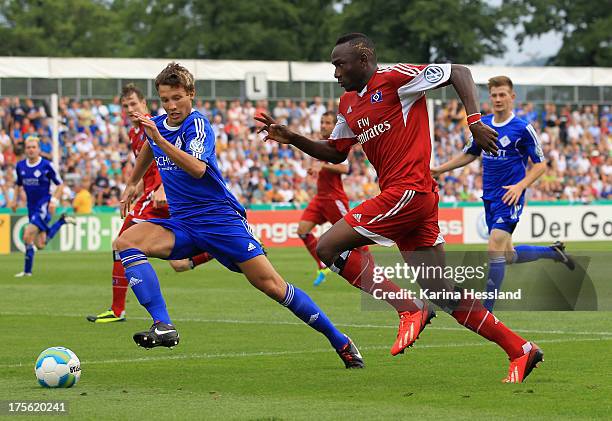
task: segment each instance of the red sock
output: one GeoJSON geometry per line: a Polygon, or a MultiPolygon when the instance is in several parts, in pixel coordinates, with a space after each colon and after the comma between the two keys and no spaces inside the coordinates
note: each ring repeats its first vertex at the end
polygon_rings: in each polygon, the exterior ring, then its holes
{"type": "Polygon", "coordinates": [[[374,282],[375,277],[374,272],[375,261],[367,246],[352,250],[348,255],[348,258],[339,274],[344,278],[352,285],[373,296],[375,290],[380,290],[377,294],[384,293],[385,301],[395,308],[399,313],[409,311],[411,312],[420,310],[422,306],[407,298],[389,298],[388,293],[395,293],[397,297],[401,297],[401,288],[382,275],[377,275],[377,279],[384,278],[379,282],[374,282]]]}
{"type": "Polygon", "coordinates": [[[480,301],[471,299],[463,299],[456,310],[452,312],[452,316],[461,324],[483,337],[498,344],[506,352],[510,359],[514,359],[524,354],[523,346],[527,341],[508,328],[483,306],[480,301]]]}
{"type": "Polygon", "coordinates": [[[125,276],[125,271],[121,261],[114,261],[113,268],[112,276],[113,280],[113,299],[111,308],[115,315],[115,316],[119,317],[123,312],[125,310],[126,296],[128,288],[128,282],[125,276]]]}
{"type": "Polygon", "coordinates": [[[312,256],[315,260],[319,269],[322,269],[326,267],[321,261],[318,256],[316,252],[317,242],[318,242],[316,238],[312,233],[309,233],[305,235],[300,235],[300,237],[304,243],[306,247],[312,256]]]}
{"type": "Polygon", "coordinates": [[[211,256],[208,252],[204,252],[195,256],[191,257],[192,267],[194,268],[209,261],[213,259],[212,254],[211,256]]]}

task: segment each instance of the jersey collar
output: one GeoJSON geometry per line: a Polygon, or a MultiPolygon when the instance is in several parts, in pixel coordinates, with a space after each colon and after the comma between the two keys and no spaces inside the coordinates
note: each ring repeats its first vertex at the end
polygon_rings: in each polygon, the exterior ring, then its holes
{"type": "Polygon", "coordinates": [[[170,131],[175,131],[180,129],[180,126],[172,126],[168,125],[167,121],[167,117],[163,120],[163,124],[166,129],[170,131]]]}
{"type": "Polygon", "coordinates": [[[28,159],[26,157],[26,164],[29,168],[33,168],[37,166],[41,163],[42,159],[43,158],[39,156],[39,158],[34,164],[30,164],[28,159]]]}
{"type": "Polygon", "coordinates": [[[495,116],[493,115],[491,120],[491,124],[496,127],[502,127],[509,123],[515,116],[514,112],[510,114],[509,118],[502,122],[498,123],[495,120],[495,116]]]}
{"type": "Polygon", "coordinates": [[[377,74],[377,72],[375,71],[370,78],[362,90],[356,94],[360,97],[363,97],[368,90],[368,85],[370,85],[377,74]]]}
{"type": "MultiPolygon", "coordinates": [[[[163,121],[163,124],[166,129],[170,131],[174,131],[179,130],[181,126],[172,126],[168,125],[167,120],[167,114],[166,117],[163,121]]],[[[192,107],[190,115],[195,111],[194,107],[193,109],[192,107]]],[[[181,124],[182,126],[182,123],[181,124]]]]}

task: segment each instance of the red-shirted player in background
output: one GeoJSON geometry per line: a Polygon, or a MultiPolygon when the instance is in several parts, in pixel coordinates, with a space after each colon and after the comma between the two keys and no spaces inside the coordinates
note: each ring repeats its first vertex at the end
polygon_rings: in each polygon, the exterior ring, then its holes
{"type": "MultiPolygon", "coordinates": [[[[378,69],[373,41],[363,34],[353,33],[339,38],[332,53],[332,63],[335,67],[335,76],[346,92],[340,99],[338,121],[329,141],[313,141],[291,131],[268,116],[258,117],[268,134],[266,138],[294,146],[317,159],[335,163],[344,161],[352,145],[359,143],[378,174],[381,194],[360,204],[322,236],[317,247],[317,253],[322,261],[352,283],[365,281],[363,254],[355,252],[355,248],[374,243],[389,246],[396,243],[407,263],[413,264],[416,256],[424,258],[428,264],[444,265],[444,242],[438,228],[438,200],[437,185],[430,175],[431,148],[425,91],[448,85],[453,85],[467,112],[469,127],[475,142],[487,153],[497,154],[496,132],[480,122],[477,91],[469,70],[465,66],[446,64],[414,65],[404,64],[378,69]]],[[[484,308],[481,302],[463,294],[461,289],[448,284],[441,286],[444,280],[420,278],[419,285],[436,290],[450,288],[464,298],[432,300],[464,326],[503,348],[510,360],[509,373],[504,382],[521,383],[544,357],[540,347],[518,336],[484,308]]],[[[414,300],[421,309],[401,316],[399,335],[391,351],[395,355],[414,343],[429,317],[428,304],[414,300]]]]}
{"type": "MultiPolygon", "coordinates": [[[[161,178],[154,161],[143,176],[142,185],[143,193],[124,222],[118,235],[134,224],[153,218],[169,218],[169,211],[161,178]]],[[[125,310],[126,296],[129,283],[125,276],[125,271],[113,244],[113,269],[112,273],[113,299],[111,308],[100,314],[87,316],[87,320],[96,323],[105,323],[125,321],[125,310]]],[[[123,87],[120,99],[122,108],[132,123],[132,127],[128,133],[132,150],[137,158],[143,144],[146,140],[145,133],[140,124],[139,120],[132,118],[133,113],[148,114],[146,101],[141,91],[134,84],[128,84],[123,87]]],[[[208,253],[205,252],[188,259],[169,261],[170,266],[177,272],[181,272],[191,269],[212,259],[208,253]]]]}
{"type": "MultiPolygon", "coordinates": [[[[324,282],[326,277],[330,270],[319,258],[316,252],[317,240],[311,232],[314,227],[329,222],[333,224],[345,216],[349,208],[348,198],[344,190],[342,182],[342,175],[349,172],[348,162],[334,164],[318,161],[308,170],[309,174],[317,178],[317,193],[312,199],[303,213],[299,223],[297,233],[316,262],[318,267],[318,274],[313,284],[317,286],[324,282]]],[[[321,116],[321,139],[329,139],[337,121],[336,114],[328,111],[321,116]]]]}

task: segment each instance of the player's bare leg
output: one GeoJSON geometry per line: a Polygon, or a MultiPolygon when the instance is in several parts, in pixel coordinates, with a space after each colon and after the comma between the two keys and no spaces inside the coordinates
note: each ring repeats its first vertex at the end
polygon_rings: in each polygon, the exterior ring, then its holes
{"type": "Polygon", "coordinates": [[[301,320],[316,330],[325,335],[344,363],[346,368],[364,368],[362,357],[352,341],[335,327],[322,310],[312,300],[309,296],[298,288],[286,282],[276,271],[265,255],[259,255],[237,265],[252,285],[293,312],[301,320]]]}
{"type": "Polygon", "coordinates": [[[168,314],[157,276],[147,259],[149,257],[167,258],[172,252],[175,242],[175,237],[173,232],[160,226],[147,222],[142,222],[131,227],[122,233],[115,242],[120,254],[126,277],[139,302],[149,312],[154,322],[149,330],[137,333],[132,337],[138,345],[147,348],[159,346],[172,347],[179,343],[179,336],[168,314]]]}
{"type": "Polygon", "coordinates": [[[297,232],[298,235],[317,264],[318,269],[317,276],[312,285],[317,286],[325,281],[326,277],[330,270],[319,258],[316,252],[316,249],[318,241],[311,232],[317,224],[314,222],[303,219],[299,221],[297,232]]]}
{"type": "MultiPolygon", "coordinates": [[[[543,359],[543,352],[535,343],[529,342],[505,326],[502,322],[486,309],[479,300],[463,296],[463,290],[443,279],[421,278],[417,280],[421,287],[433,290],[439,290],[443,288],[447,291],[458,291],[464,298],[458,299],[431,300],[437,305],[452,316],[462,325],[483,337],[498,344],[507,354],[510,360],[509,375],[502,381],[512,383],[521,383],[543,359]]],[[[413,259],[418,258],[420,262],[431,265],[444,265],[444,248],[441,244],[433,247],[421,248],[414,255],[403,253],[404,258],[412,264],[416,263],[413,259]]]]}
{"type": "Polygon", "coordinates": [[[182,259],[178,260],[169,260],[168,262],[169,264],[175,272],[183,272],[191,270],[192,268],[191,264],[190,259],[182,259]]]}
{"type": "MultiPolygon", "coordinates": [[[[365,252],[358,248],[374,244],[372,240],[363,236],[353,229],[345,220],[341,219],[322,235],[318,242],[317,252],[322,261],[334,271],[342,276],[352,285],[371,295],[374,288],[381,289],[386,292],[388,286],[390,291],[400,291],[399,287],[386,279],[380,282],[374,282],[373,268],[375,264],[374,259],[370,252],[365,252]]],[[[410,310],[418,310],[419,306],[409,300],[387,300],[398,312],[410,310]]]]}
{"type": "MultiPolygon", "coordinates": [[[[113,260],[112,277],[112,306],[107,310],[95,315],[89,315],[85,318],[92,323],[101,323],[105,324],[125,321],[125,308],[127,291],[129,287],[124,268],[121,261],[115,239],[112,243],[112,256],[113,260]]],[[[120,235],[128,228],[135,224],[132,219],[126,218],[119,234],[120,235]]]]}
{"type": "Polygon", "coordinates": [[[35,243],[38,250],[40,250],[44,249],[47,243],[47,236],[46,232],[38,230],[38,233],[36,237],[35,243]]]}
{"type": "Polygon", "coordinates": [[[407,316],[423,318],[423,324],[429,321],[436,313],[430,314],[430,310],[423,301],[389,297],[401,297],[401,288],[385,278],[379,282],[375,282],[374,272],[375,262],[371,253],[358,248],[372,244],[375,242],[355,231],[345,220],[341,219],[320,238],[317,251],[321,260],[325,263],[335,272],[339,274],[355,287],[371,295],[376,291],[380,291],[386,302],[395,308],[400,318],[400,323],[397,337],[391,349],[392,356],[402,352],[407,347],[412,345],[422,329],[418,326],[416,330],[409,324],[403,323],[407,316]]]}

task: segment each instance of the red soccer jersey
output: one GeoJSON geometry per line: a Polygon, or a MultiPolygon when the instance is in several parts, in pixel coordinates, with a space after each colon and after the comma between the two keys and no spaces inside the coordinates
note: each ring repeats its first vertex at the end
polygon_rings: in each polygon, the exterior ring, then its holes
{"type": "Polygon", "coordinates": [[[342,174],[327,170],[323,168],[319,172],[317,182],[317,197],[324,199],[341,199],[348,200],[348,199],[344,190],[342,180],[342,174]]]}
{"type": "MultiPolygon", "coordinates": [[[[143,176],[143,190],[144,188],[143,196],[147,197],[160,186],[162,182],[161,177],[154,161],[153,161],[143,176]]],[[[131,142],[131,148],[137,158],[143,145],[147,140],[145,132],[142,126],[137,127],[132,127],[129,132],[128,135],[131,142]]]]}
{"type": "Polygon", "coordinates": [[[330,140],[339,151],[348,151],[353,144],[360,143],[365,153],[377,172],[381,191],[391,187],[399,187],[420,192],[432,192],[435,188],[435,183],[430,174],[431,145],[425,91],[439,86],[448,81],[451,71],[451,64],[410,65],[406,64],[399,64],[390,67],[378,69],[361,92],[347,92],[340,98],[338,121],[331,136],[330,140]]]}

